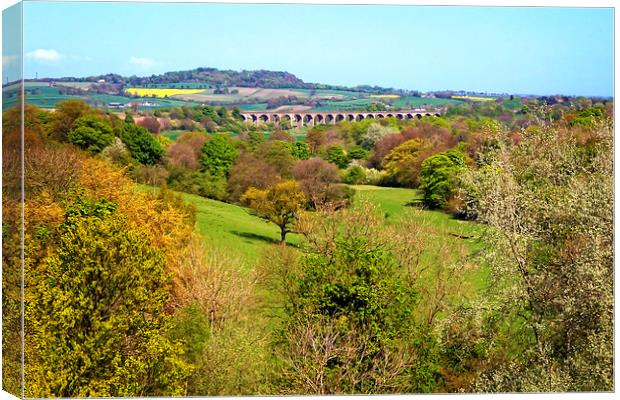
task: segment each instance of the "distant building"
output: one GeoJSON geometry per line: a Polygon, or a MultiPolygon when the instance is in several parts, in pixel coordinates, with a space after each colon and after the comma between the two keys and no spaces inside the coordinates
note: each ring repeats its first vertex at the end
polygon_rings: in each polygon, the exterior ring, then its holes
{"type": "Polygon", "coordinates": [[[99,83],[105,83],[106,82],[105,79],[100,79],[96,82],[99,83]]]}
{"type": "Polygon", "coordinates": [[[111,102],[109,103],[108,104],[108,108],[110,108],[121,109],[125,107],[125,105],[124,103],[116,102],[111,102]]]}

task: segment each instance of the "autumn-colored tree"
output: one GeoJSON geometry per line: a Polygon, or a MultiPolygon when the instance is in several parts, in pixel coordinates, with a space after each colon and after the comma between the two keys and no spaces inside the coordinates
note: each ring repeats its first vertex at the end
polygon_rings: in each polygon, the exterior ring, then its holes
{"type": "Polygon", "coordinates": [[[308,160],[299,161],[294,167],[292,171],[294,177],[298,181],[308,200],[312,208],[317,209],[325,205],[331,201],[337,201],[341,199],[338,183],[340,182],[338,168],[334,165],[320,158],[316,157],[308,160]]]}
{"type": "Polygon", "coordinates": [[[147,117],[141,118],[136,120],[136,124],[145,128],[150,132],[154,134],[158,134],[160,132],[161,128],[158,118],[150,116],[145,116],[147,117]]]}
{"type": "Polygon", "coordinates": [[[295,142],[295,138],[294,137],[283,130],[276,130],[269,136],[269,140],[278,140],[290,143],[294,143],[295,142]]]}
{"type": "Polygon", "coordinates": [[[247,205],[254,214],[264,219],[277,225],[280,229],[281,243],[285,243],[286,234],[292,232],[293,225],[304,208],[306,201],[306,197],[296,181],[288,180],[274,185],[270,188],[264,190],[253,188],[249,188],[241,198],[242,202],[247,205]]]}
{"type": "Polygon", "coordinates": [[[167,152],[166,159],[169,166],[172,167],[182,168],[190,170],[196,170],[200,167],[200,163],[190,143],[186,142],[176,142],[170,146],[167,152]]]}
{"type": "Polygon", "coordinates": [[[68,100],[57,103],[55,111],[50,117],[50,122],[48,126],[49,135],[55,139],[61,141],[68,141],[67,134],[75,128],[74,124],[76,120],[83,116],[92,115],[101,116],[101,112],[88,106],[83,100],[68,100]]]}
{"type": "Polygon", "coordinates": [[[246,191],[251,187],[259,189],[265,189],[273,185],[281,179],[275,167],[269,164],[254,154],[249,152],[243,152],[238,158],[229,171],[228,188],[229,197],[232,202],[237,202],[246,191]]]}
{"type": "Polygon", "coordinates": [[[376,168],[379,168],[383,166],[383,161],[386,155],[394,148],[408,140],[401,134],[388,134],[377,141],[374,147],[370,161],[371,165],[376,168]]]}
{"type": "Polygon", "coordinates": [[[411,139],[401,144],[390,151],[383,160],[384,167],[387,174],[388,178],[398,185],[406,187],[417,187],[419,184],[419,177],[421,165],[426,155],[425,150],[430,149],[432,144],[428,141],[423,139],[411,139]]]}
{"type": "Polygon", "coordinates": [[[305,141],[309,147],[310,153],[315,154],[319,150],[326,140],[325,136],[325,132],[317,129],[313,128],[307,131],[305,141]]]}

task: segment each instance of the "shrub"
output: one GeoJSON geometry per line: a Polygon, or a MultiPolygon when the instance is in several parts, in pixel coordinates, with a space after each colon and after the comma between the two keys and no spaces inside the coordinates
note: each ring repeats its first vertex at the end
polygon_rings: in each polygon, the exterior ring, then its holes
{"type": "Polygon", "coordinates": [[[31,283],[38,283],[33,289],[32,300],[27,303],[28,324],[29,382],[25,390],[29,397],[141,396],[170,394],[183,395],[185,379],[189,372],[189,367],[179,359],[179,346],[161,335],[168,323],[163,309],[168,299],[168,277],[164,269],[164,258],[161,252],[152,248],[145,236],[128,228],[125,218],[115,213],[116,204],[109,202],[94,204],[82,202],[69,209],[66,220],[59,229],[59,243],[57,251],[44,258],[40,282],[30,275],[31,283]]]}
{"type": "Polygon", "coordinates": [[[350,168],[344,176],[343,181],[344,183],[356,185],[356,184],[365,183],[366,176],[363,168],[359,166],[355,165],[350,168]]]}
{"type": "Polygon", "coordinates": [[[295,138],[283,130],[276,130],[269,135],[269,140],[278,140],[286,142],[291,143],[291,144],[295,142],[295,138]]]}
{"type": "Polygon", "coordinates": [[[309,148],[307,143],[303,142],[296,142],[292,144],[291,149],[291,153],[293,157],[299,160],[306,160],[310,159],[311,155],[309,148]]]}
{"type": "Polygon", "coordinates": [[[349,157],[352,159],[357,160],[367,159],[365,158],[369,155],[367,151],[360,147],[356,147],[352,149],[351,149],[349,153],[349,157]]]}
{"type": "Polygon", "coordinates": [[[409,390],[411,381],[426,383],[429,391],[435,386],[436,371],[430,370],[427,376],[411,379],[408,375],[411,370],[419,371],[423,364],[418,361],[427,344],[420,344],[416,350],[409,341],[415,329],[411,318],[417,295],[409,281],[402,278],[401,267],[392,253],[384,235],[376,235],[378,226],[384,223],[375,214],[362,216],[356,211],[344,210],[334,214],[323,214],[312,217],[304,233],[307,239],[307,245],[297,264],[286,268],[281,287],[286,300],[285,318],[277,353],[284,363],[284,374],[289,392],[298,394],[381,393],[409,390]]]}
{"type": "Polygon", "coordinates": [[[169,173],[166,169],[159,165],[155,166],[147,165],[136,165],[131,171],[131,175],[137,182],[142,183],[153,186],[160,186],[165,183],[168,177],[169,173]]]}
{"type": "Polygon", "coordinates": [[[223,200],[227,197],[226,186],[226,178],[218,175],[214,176],[207,172],[193,171],[180,168],[174,168],[170,170],[167,182],[169,187],[175,190],[218,200],[223,200]]]}
{"type": "Polygon", "coordinates": [[[113,143],[102,150],[101,154],[100,152],[101,157],[115,164],[122,166],[126,166],[131,164],[132,160],[131,155],[127,148],[121,140],[116,136],[113,143]]]}
{"type": "Polygon", "coordinates": [[[343,148],[339,146],[332,146],[327,150],[325,159],[339,168],[342,169],[346,168],[349,165],[350,161],[343,148]]]}

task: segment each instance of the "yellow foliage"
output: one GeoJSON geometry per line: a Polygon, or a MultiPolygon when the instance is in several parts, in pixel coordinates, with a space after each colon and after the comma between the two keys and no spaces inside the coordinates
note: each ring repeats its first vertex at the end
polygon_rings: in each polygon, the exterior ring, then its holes
{"type": "Polygon", "coordinates": [[[102,160],[90,158],[84,161],[80,173],[80,181],[90,195],[95,198],[104,198],[117,203],[120,212],[128,216],[129,228],[146,233],[153,247],[164,250],[168,266],[177,257],[182,247],[186,245],[194,227],[187,223],[188,215],[174,205],[155,198],[146,193],[136,192],[133,183],[125,174],[123,170],[114,167],[102,160]]]}

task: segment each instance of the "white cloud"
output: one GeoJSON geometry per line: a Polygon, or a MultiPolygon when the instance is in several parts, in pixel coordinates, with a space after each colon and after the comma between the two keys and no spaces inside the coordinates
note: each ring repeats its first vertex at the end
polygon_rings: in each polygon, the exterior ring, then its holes
{"type": "Polygon", "coordinates": [[[64,57],[61,53],[53,49],[37,49],[26,54],[26,57],[30,59],[34,59],[35,61],[54,62],[58,61],[64,57]]]}
{"type": "Polygon", "coordinates": [[[129,60],[129,63],[133,65],[145,68],[151,67],[155,65],[156,64],[155,60],[148,58],[140,57],[136,57],[132,56],[129,60]]]}
{"type": "Polygon", "coordinates": [[[15,55],[3,55],[2,58],[2,64],[3,68],[6,68],[8,65],[13,63],[17,61],[18,57],[15,55]]]}

